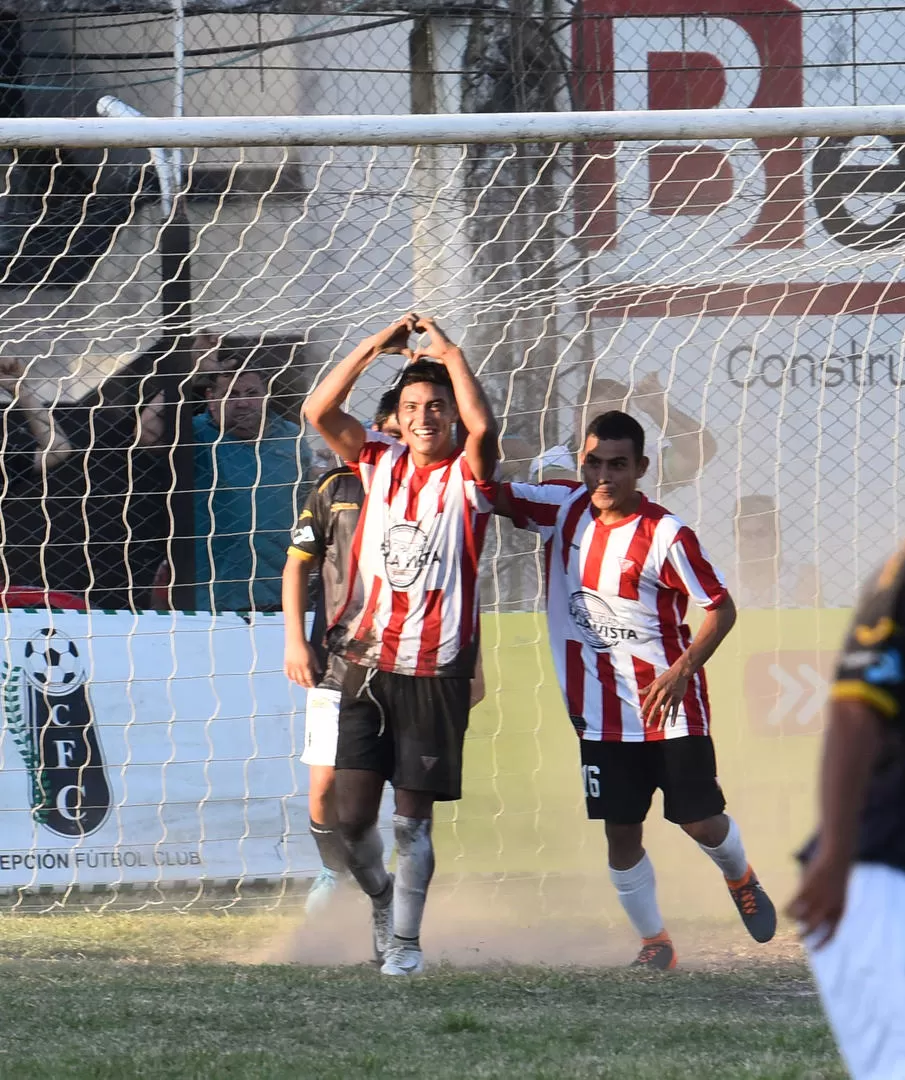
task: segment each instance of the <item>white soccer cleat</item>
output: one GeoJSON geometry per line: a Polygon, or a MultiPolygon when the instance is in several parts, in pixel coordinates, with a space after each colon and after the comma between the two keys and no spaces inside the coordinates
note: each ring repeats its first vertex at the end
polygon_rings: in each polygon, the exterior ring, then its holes
{"type": "Polygon", "coordinates": [[[321,916],[328,910],[340,885],[340,876],[335,872],[323,866],[317,877],[312,884],[308,892],[305,903],[305,913],[308,918],[315,918],[321,916]]]}
{"type": "Polygon", "coordinates": [[[389,875],[390,882],[389,891],[390,901],[381,907],[372,900],[372,925],[374,960],[379,965],[383,964],[385,956],[392,945],[394,933],[393,887],[394,883],[393,875],[389,875]]]}
{"type": "Polygon", "coordinates": [[[394,976],[411,976],[423,973],[425,965],[421,948],[417,946],[404,944],[400,945],[393,945],[387,950],[380,974],[394,976]]]}

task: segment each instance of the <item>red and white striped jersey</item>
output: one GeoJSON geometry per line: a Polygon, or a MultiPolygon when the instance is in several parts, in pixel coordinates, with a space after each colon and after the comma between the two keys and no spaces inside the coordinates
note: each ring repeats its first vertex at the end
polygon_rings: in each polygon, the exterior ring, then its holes
{"type": "Polygon", "coordinates": [[[445,461],[417,469],[405,444],[378,433],[370,432],[357,462],[348,462],[360,477],[366,494],[352,546],[348,596],[328,633],[329,647],[351,662],[396,673],[419,676],[472,677],[477,649],[479,612],[478,565],[493,498],[493,486],[476,481],[461,450],[445,461]]]}
{"type": "Polygon", "coordinates": [[[675,723],[662,732],[645,727],[641,718],[639,692],[667,669],[689,645],[692,635],[684,620],[689,599],[706,610],[718,607],[728,595],[723,578],[713,567],[693,531],[672,514],[643,497],[638,513],[608,526],[592,515],[589,495],[584,485],[571,481],[554,481],[539,485],[507,484],[515,525],[538,533],[545,542],[548,628],[556,672],[571,720],[582,739],[633,742],[710,733],[709,703],[703,670],[693,677],[675,723]]]}

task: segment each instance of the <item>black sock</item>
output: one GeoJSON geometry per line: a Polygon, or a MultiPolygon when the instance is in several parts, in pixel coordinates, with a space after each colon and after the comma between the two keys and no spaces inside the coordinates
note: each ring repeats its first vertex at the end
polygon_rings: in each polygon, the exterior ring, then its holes
{"type": "Polygon", "coordinates": [[[338,874],[345,873],[348,868],[348,852],[339,830],[317,823],[313,819],[309,819],[309,826],[311,834],[317,845],[320,857],[324,867],[338,874]]]}

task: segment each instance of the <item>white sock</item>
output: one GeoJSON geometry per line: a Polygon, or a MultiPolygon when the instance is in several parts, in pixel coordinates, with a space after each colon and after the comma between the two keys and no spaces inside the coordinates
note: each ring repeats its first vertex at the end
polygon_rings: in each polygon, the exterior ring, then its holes
{"type": "Polygon", "coordinates": [[[642,938],[652,938],[664,930],[664,923],[658,907],[654,869],[651,861],[646,852],[635,866],[627,870],[619,870],[609,867],[610,878],[618,893],[620,902],[633,926],[642,938]]]}
{"type": "Polygon", "coordinates": [[[708,847],[699,843],[701,850],[712,859],[727,879],[731,881],[736,881],[744,877],[748,867],[748,862],[744,849],[739,828],[732,818],[729,818],[729,828],[725,838],[717,847],[708,847]]]}
{"type": "Polygon", "coordinates": [[[427,892],[434,870],[434,855],[431,836],[431,819],[415,819],[395,814],[393,820],[397,857],[397,865],[394,890],[394,930],[396,941],[418,942],[427,892]]]}

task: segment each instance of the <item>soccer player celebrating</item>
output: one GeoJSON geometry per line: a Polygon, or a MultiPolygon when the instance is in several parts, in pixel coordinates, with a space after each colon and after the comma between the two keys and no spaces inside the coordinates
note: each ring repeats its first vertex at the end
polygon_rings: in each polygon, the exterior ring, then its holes
{"type": "Polygon", "coordinates": [[[653,866],[642,845],[643,826],[655,789],[663,790],[665,816],[692,837],[721,870],[744,923],[754,939],[765,943],[775,934],[776,911],[748,864],[737,825],[724,813],[725,801],[717,780],[703,667],[735,623],[735,608],[720,576],[709,562],[692,530],[663,508],[648,501],[636,487],[648,468],[642,426],[624,412],[612,411],[597,417],[588,428],[580,458],[583,483],[561,479],[540,485],[510,484],[500,486],[496,511],[543,538],[546,548],[548,629],[557,674],[572,724],[579,735],[588,817],[605,821],[611,879],[627,916],[643,940],[636,964],[656,969],[674,968],[677,957],[658,907],[653,866]],[[684,620],[689,599],[706,611],[694,641],[684,620]]]}
{"type": "MultiPolygon", "coordinates": [[[[307,689],[303,762],[309,766],[309,827],[323,865],[306,898],[306,912],[312,916],[326,909],[347,866],[346,850],[337,828],[334,791],[334,770],[337,740],[340,693],[346,661],[325,649],[326,626],[334,619],[346,597],[352,543],[364,497],[361,481],[352,469],[343,466],[324,475],[310,495],[293,529],[282,581],[282,601],[285,624],[285,675],[307,689]],[[309,606],[311,575],[318,572],[314,609],[315,614],[310,642],[306,634],[305,614],[309,606]]],[[[380,398],[373,429],[399,439],[397,413],[398,392],[394,387],[380,398]]]]}
{"type": "Polygon", "coordinates": [[[799,921],[823,1003],[853,1080],[891,1080],[905,1076],[905,1018],[901,1009],[905,993],[905,942],[901,924],[905,901],[905,585],[905,547],[871,578],[860,600],[838,664],[825,736],[820,782],[820,821],[816,837],[801,854],[805,869],[799,893],[791,905],[790,914],[799,921]]]}
{"type": "Polygon", "coordinates": [[[496,426],[486,400],[463,355],[432,320],[409,315],[359,344],[310,394],[303,411],[329,444],[358,474],[367,493],[352,546],[348,594],[328,633],[329,646],[348,661],[341,694],[335,782],[338,822],[349,853],[349,869],[372,902],[375,939],[387,975],[411,975],[424,970],[419,929],[435,862],[431,834],[433,802],[460,798],[463,742],[468,720],[470,686],[478,644],[478,564],[493,493],[490,483],[498,457],[496,426]],[[413,359],[398,381],[401,442],[366,430],[341,407],[356,380],[379,354],[402,353],[413,359]],[[382,844],[376,825],[383,784],[390,779],[395,790],[394,836],[397,849],[396,885],[384,868],[382,844]],[[429,349],[411,354],[407,342],[415,331],[429,334],[429,349]],[[456,421],[465,428],[464,449],[457,444],[456,421]]]}

